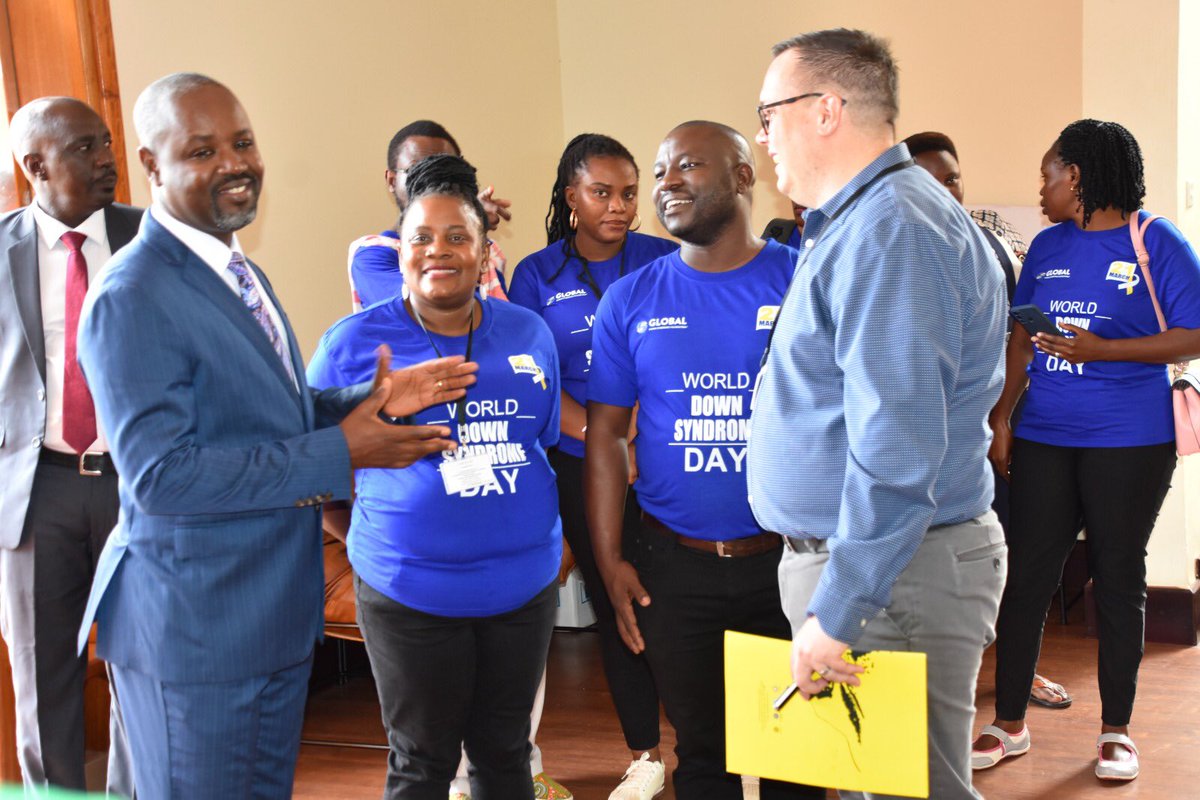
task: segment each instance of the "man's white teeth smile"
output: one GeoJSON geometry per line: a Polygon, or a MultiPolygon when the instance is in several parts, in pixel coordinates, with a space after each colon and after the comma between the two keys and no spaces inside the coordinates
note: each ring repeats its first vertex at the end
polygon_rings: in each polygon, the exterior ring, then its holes
{"type": "Polygon", "coordinates": [[[233,187],[226,187],[221,190],[222,193],[229,194],[240,194],[246,192],[249,188],[249,183],[233,187]]]}
{"type": "Polygon", "coordinates": [[[665,210],[671,210],[681,205],[691,204],[691,200],[672,199],[665,203],[665,210]]]}

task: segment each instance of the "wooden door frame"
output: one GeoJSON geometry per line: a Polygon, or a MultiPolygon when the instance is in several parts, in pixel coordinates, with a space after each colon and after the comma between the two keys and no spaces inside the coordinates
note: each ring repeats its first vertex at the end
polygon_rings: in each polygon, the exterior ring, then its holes
{"type": "MultiPolygon", "coordinates": [[[[109,0],[0,0],[0,64],[2,68],[5,111],[10,119],[18,108],[37,97],[52,93],[73,94],[69,87],[28,86],[22,82],[17,55],[20,45],[13,40],[11,22],[13,10],[26,11],[29,5],[55,2],[74,7],[76,26],[74,45],[83,56],[83,80],[87,96],[78,98],[89,104],[105,121],[112,135],[114,155],[117,163],[118,179],[115,195],[117,202],[129,203],[130,198],[129,175],[126,160],[125,138],[109,0]]],[[[14,177],[18,196],[24,205],[31,201],[29,187],[18,165],[14,165],[14,177]]],[[[21,56],[36,58],[38,53],[26,51],[21,56]]]]}

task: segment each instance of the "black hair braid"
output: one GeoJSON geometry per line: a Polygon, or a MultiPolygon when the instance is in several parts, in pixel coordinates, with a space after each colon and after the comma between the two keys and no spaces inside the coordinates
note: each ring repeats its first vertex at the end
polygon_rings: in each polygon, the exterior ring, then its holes
{"type": "Polygon", "coordinates": [[[1127,214],[1132,214],[1142,207],[1145,191],[1142,154],[1138,143],[1129,131],[1118,123],[1084,119],[1070,124],[1061,133],[1056,143],[1058,158],[1063,164],[1077,166],[1080,174],[1077,190],[1083,209],[1082,225],[1086,228],[1094,211],[1110,208],[1116,208],[1127,214]]]}
{"type": "Polygon", "coordinates": [[[482,236],[486,237],[487,215],[478,197],[479,190],[475,168],[459,155],[437,154],[417,161],[408,169],[405,186],[409,201],[400,217],[400,227],[406,214],[421,197],[432,195],[453,197],[464,202],[476,216],[482,236]]]}
{"type": "Polygon", "coordinates": [[[582,265],[583,274],[590,278],[589,262],[579,253],[575,243],[575,230],[570,227],[571,209],[567,203],[565,193],[567,188],[585,167],[590,158],[602,156],[620,158],[628,161],[634,168],[635,174],[640,174],[634,157],[621,143],[611,137],[602,134],[584,133],[576,136],[568,143],[560,158],[555,182],[553,186],[546,221],[547,243],[551,245],[562,240],[565,258],[558,270],[550,277],[549,282],[556,280],[561,274],[570,260],[577,259],[582,265]]]}

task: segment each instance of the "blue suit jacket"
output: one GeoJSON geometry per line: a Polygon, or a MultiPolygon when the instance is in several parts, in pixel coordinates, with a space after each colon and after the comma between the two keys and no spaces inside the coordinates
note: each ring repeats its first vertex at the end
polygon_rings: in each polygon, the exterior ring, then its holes
{"type": "Polygon", "coordinates": [[[121,519],[102,555],[84,624],[86,630],[94,613],[99,623],[98,654],[108,661],[166,681],[193,682],[228,681],[273,672],[306,659],[321,631],[323,588],[319,504],[350,495],[350,465],[346,441],[335,424],[366,394],[367,387],[311,393],[288,320],[263,274],[251,264],[287,328],[298,389],[243,302],[215,272],[147,213],[135,240],[112,259],[90,298],[79,329],[78,352],[120,475],[121,519]]]}

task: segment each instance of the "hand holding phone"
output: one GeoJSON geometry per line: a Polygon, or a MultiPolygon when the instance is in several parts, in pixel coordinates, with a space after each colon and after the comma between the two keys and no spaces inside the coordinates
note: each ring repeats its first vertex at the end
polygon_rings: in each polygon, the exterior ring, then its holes
{"type": "Polygon", "coordinates": [[[1011,307],[1009,314],[1026,329],[1031,337],[1039,333],[1055,336],[1067,336],[1068,334],[1056,327],[1037,306],[1032,304],[1011,307]]]}

